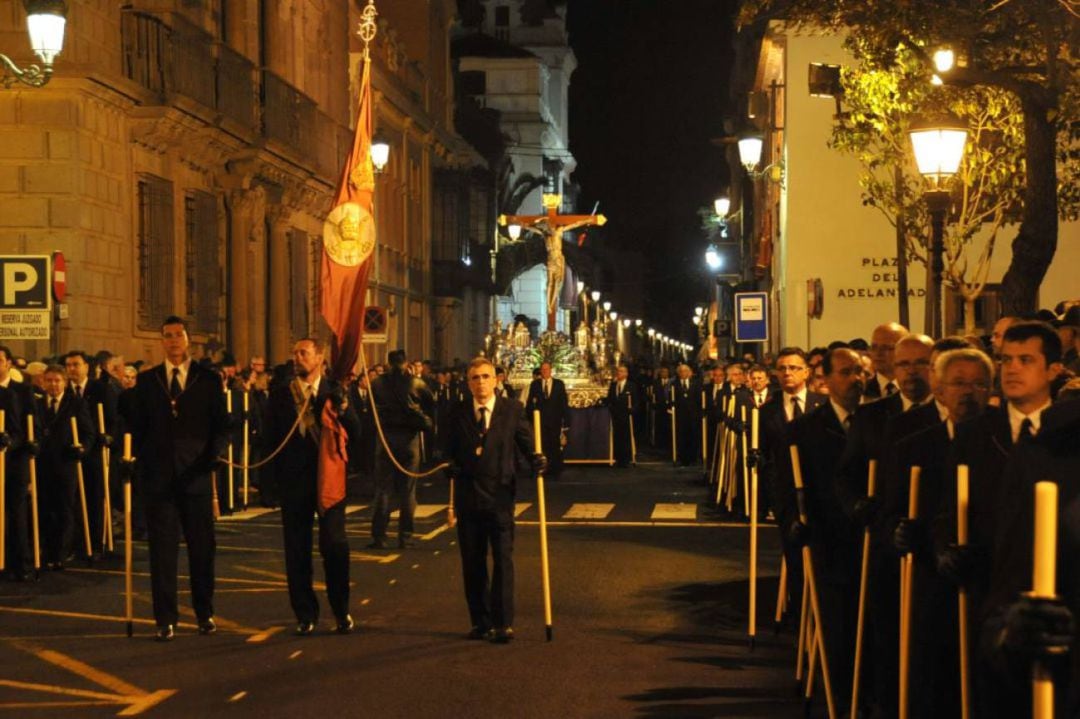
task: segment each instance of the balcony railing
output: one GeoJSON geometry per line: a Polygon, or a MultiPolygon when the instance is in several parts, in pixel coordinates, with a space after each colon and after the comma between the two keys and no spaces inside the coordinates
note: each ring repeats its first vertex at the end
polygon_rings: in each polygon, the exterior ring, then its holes
{"type": "Polygon", "coordinates": [[[255,127],[257,123],[257,96],[255,84],[255,65],[241,54],[223,44],[217,44],[217,108],[222,114],[246,127],[255,127]]]}

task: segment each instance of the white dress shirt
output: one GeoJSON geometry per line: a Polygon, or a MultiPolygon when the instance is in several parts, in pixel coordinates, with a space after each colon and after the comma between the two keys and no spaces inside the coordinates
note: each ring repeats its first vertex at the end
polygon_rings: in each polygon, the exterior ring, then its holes
{"type": "Polygon", "coordinates": [[[1007,403],[1007,409],[1010,426],[1012,440],[1014,444],[1019,440],[1020,427],[1023,421],[1027,418],[1031,423],[1031,432],[1032,436],[1037,435],[1041,426],[1041,415],[1045,409],[1051,406],[1051,402],[1049,401],[1042,406],[1030,413],[1025,415],[1011,403],[1007,403]]]}
{"type": "Polygon", "coordinates": [[[166,381],[166,385],[170,386],[173,379],[173,369],[179,369],[178,379],[181,390],[185,389],[190,368],[191,360],[190,357],[178,365],[175,365],[165,359],[166,381]]]}

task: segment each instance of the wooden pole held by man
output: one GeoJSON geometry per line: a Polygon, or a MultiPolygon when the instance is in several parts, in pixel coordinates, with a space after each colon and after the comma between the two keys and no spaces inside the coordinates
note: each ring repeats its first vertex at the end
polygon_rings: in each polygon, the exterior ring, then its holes
{"type": "MultiPolygon", "coordinates": [[[[545,624],[547,641],[552,641],[553,631],[547,535],[546,510],[543,474],[540,472],[537,476],[537,493],[539,520],[542,582],[545,624]]],[[[536,409],[533,416],[534,439],[536,452],[542,454],[540,411],[536,409]]]]}
{"type": "Polygon", "coordinates": [[[249,411],[250,405],[250,391],[245,389],[243,396],[242,455],[242,509],[246,511],[249,503],[249,477],[250,447],[250,435],[249,431],[250,427],[249,411]]]}
{"type": "MultiPolygon", "coordinates": [[[[36,458],[32,453],[29,458],[29,468],[31,515],[33,550],[33,556],[35,575],[40,575],[40,533],[36,458]]],[[[27,415],[27,441],[31,443],[35,442],[34,421],[33,415],[27,415]]]]}
{"type": "MultiPolygon", "coordinates": [[[[6,455],[6,448],[0,448],[0,571],[5,570],[6,566],[6,455]]],[[[0,434],[3,434],[5,430],[5,410],[0,410],[0,434]]]]}
{"type": "MultiPolygon", "coordinates": [[[[103,441],[100,451],[102,466],[103,500],[103,511],[104,519],[102,540],[110,554],[114,549],[114,541],[112,523],[112,513],[110,491],[110,451],[103,441]]],[[[104,416],[104,407],[102,403],[97,404],[98,432],[103,436],[107,434],[104,416]]]]}
{"type": "MultiPolygon", "coordinates": [[[[750,651],[754,649],[756,633],[757,583],[758,543],[758,473],[756,460],[750,470],[750,504],[749,508],[750,520],[749,606],[749,641],[750,651]]],[[[756,407],[751,410],[750,419],[751,448],[756,455],[759,448],[758,410],[756,407]]],[[[745,447],[746,439],[744,433],[744,463],[746,454],[745,447]]],[[[745,406],[742,413],[745,420],[745,406]]]]}
{"type": "MultiPolygon", "coordinates": [[[[816,645],[820,653],[821,672],[826,695],[828,714],[831,719],[836,719],[836,712],[828,663],[826,628],[823,626],[811,548],[807,545],[802,547],[803,560],[810,600],[810,605],[816,629],[816,645]]],[[[803,482],[798,447],[792,443],[790,450],[800,523],[807,524],[809,520],[806,511],[803,482]]]]}
{"type": "Polygon", "coordinates": [[[132,512],[132,479],[134,460],[131,454],[131,433],[125,433],[123,439],[123,450],[122,461],[124,469],[122,477],[123,486],[124,518],[125,568],[125,607],[126,633],[129,638],[133,636],[133,596],[132,567],[133,563],[132,512]]]}
{"type": "MultiPolygon", "coordinates": [[[[83,531],[86,555],[88,561],[92,561],[93,555],[88,518],[88,510],[85,487],[83,466],[81,459],[76,459],[75,463],[77,474],[77,484],[80,500],[83,531]]],[[[74,448],[81,448],[76,417],[72,416],[70,420],[74,448]]]]}
{"type": "MultiPolygon", "coordinates": [[[[914,553],[908,553],[901,560],[901,596],[900,619],[899,672],[899,719],[907,719],[909,712],[910,643],[911,639],[911,608],[913,592],[914,566],[914,553]]],[[[918,519],[918,505],[921,468],[917,466],[911,467],[908,519],[914,520],[918,519]]]]}
{"type": "MultiPolygon", "coordinates": [[[[230,431],[227,448],[227,483],[226,490],[227,494],[225,506],[230,514],[234,509],[234,444],[232,436],[230,431]]],[[[226,406],[226,411],[231,421],[233,408],[232,399],[232,391],[227,387],[225,388],[226,406]]]]}
{"type": "MultiPolygon", "coordinates": [[[[858,712],[858,703],[860,686],[861,664],[863,649],[866,618],[866,605],[868,586],[871,533],[868,527],[863,531],[863,538],[857,619],[851,706],[851,718],[855,719],[858,712]]],[[[876,492],[876,481],[877,459],[869,459],[867,495],[869,499],[874,497],[876,492]]]]}

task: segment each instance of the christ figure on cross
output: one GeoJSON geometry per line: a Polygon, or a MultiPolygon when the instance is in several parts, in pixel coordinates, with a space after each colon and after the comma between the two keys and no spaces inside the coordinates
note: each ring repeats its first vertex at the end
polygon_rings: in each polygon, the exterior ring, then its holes
{"type": "Polygon", "coordinates": [[[547,277],[546,302],[548,331],[556,331],[556,312],[565,274],[565,259],[562,247],[562,239],[564,233],[583,226],[602,226],[607,221],[603,214],[587,215],[559,215],[558,210],[561,203],[561,195],[544,193],[543,203],[547,213],[540,215],[500,215],[498,221],[501,226],[516,226],[542,234],[545,240],[547,277]]]}

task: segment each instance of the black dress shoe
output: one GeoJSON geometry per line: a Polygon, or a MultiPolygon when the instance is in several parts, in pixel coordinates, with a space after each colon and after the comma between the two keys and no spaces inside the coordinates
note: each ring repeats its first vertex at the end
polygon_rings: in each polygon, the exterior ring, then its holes
{"type": "Polygon", "coordinates": [[[200,635],[211,635],[217,632],[217,626],[213,617],[209,617],[198,622],[198,631],[200,635]]]}
{"type": "Polygon", "coordinates": [[[354,621],[350,614],[346,614],[344,617],[338,620],[335,630],[336,634],[351,634],[355,626],[354,621]]]}
{"type": "Polygon", "coordinates": [[[407,537],[403,538],[399,538],[398,543],[398,547],[403,549],[406,548],[413,548],[417,546],[416,542],[410,538],[407,537]]]}
{"type": "Polygon", "coordinates": [[[386,540],[383,538],[374,538],[367,546],[367,548],[374,549],[386,549],[388,546],[386,540]]]}
{"type": "Polygon", "coordinates": [[[514,633],[512,627],[507,627],[503,628],[498,628],[494,630],[491,639],[491,643],[502,644],[508,644],[514,639],[514,633]]]}
{"type": "Polygon", "coordinates": [[[156,635],[156,641],[161,642],[168,642],[173,640],[175,636],[175,630],[174,625],[169,624],[159,626],[156,635]]]}
{"type": "Polygon", "coordinates": [[[467,639],[472,640],[491,640],[494,634],[494,630],[489,627],[473,626],[466,636],[467,639]]]}
{"type": "Polygon", "coordinates": [[[309,636],[313,634],[315,630],[316,624],[314,621],[299,621],[295,630],[295,634],[299,636],[309,636]]]}

